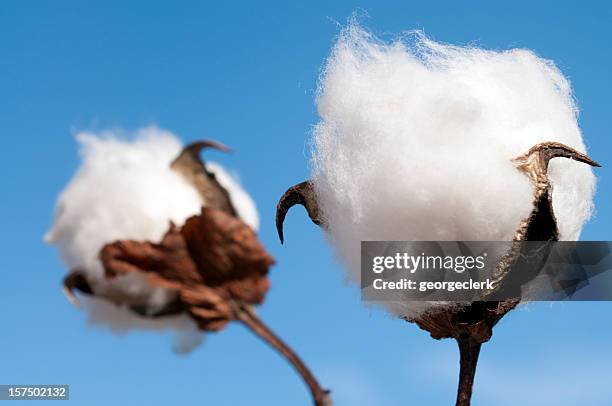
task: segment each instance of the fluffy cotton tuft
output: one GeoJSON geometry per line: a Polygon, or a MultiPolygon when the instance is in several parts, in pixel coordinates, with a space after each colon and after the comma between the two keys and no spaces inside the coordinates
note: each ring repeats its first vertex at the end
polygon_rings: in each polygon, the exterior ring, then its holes
{"type": "MultiPolygon", "coordinates": [[[[585,152],[569,83],[552,62],[539,57],[529,50],[516,49],[500,52],[437,43],[415,31],[395,42],[385,44],[353,23],[340,34],[321,76],[317,100],[320,121],[312,134],[312,177],[324,217],[329,226],[328,237],[355,279],[359,278],[360,240],[511,240],[519,222],[531,212],[533,187],[527,178],[512,165],[511,159],[527,151],[531,146],[544,141],[558,141],[585,152]]],[[[595,179],[588,165],[557,158],[551,162],[549,173],[554,187],[553,201],[562,240],[578,240],[583,225],[591,213],[595,179]]],[[[400,305],[396,303],[387,305],[393,312],[413,318],[428,307],[422,303],[400,305]]]]}
{"type": "MultiPolygon", "coordinates": [[[[188,217],[199,214],[204,203],[196,189],[169,166],[182,150],[181,142],[172,134],[155,127],[148,127],[135,132],[132,142],[122,139],[115,132],[107,131],[99,134],[81,133],[77,135],[82,163],[76,174],[60,195],[57,202],[54,225],[44,238],[48,242],[57,245],[68,269],[81,269],[86,272],[96,294],[117,290],[133,296],[144,297],[152,308],[162,307],[173,297],[167,289],[151,287],[140,275],[132,274],[117,277],[110,281],[106,280],[98,254],[105,244],[122,239],[159,242],[168,229],[170,220],[180,227],[188,217]]],[[[88,309],[91,322],[109,325],[115,332],[132,328],[180,330],[184,332],[177,350],[182,353],[198,342],[195,324],[185,316],[149,320],[130,314],[127,310],[97,299],[84,299],[84,306],[88,309]]],[[[219,164],[210,164],[209,169],[215,173],[219,181],[227,190],[241,218],[255,229],[258,225],[257,211],[251,198],[219,164]]]]}

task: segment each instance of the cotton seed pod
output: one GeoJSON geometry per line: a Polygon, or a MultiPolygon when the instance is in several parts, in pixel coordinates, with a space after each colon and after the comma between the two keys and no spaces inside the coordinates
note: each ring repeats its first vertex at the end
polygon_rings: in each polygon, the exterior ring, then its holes
{"type": "MultiPolygon", "coordinates": [[[[503,262],[497,268],[495,289],[493,293],[501,291],[507,286],[517,287],[529,282],[529,276],[517,282],[516,275],[512,271],[519,257],[521,241],[559,241],[558,225],[553,208],[552,194],[553,189],[548,176],[548,166],[551,159],[559,157],[568,158],[596,167],[601,166],[589,157],[572,148],[556,142],[547,142],[535,146],[514,160],[518,170],[522,171],[532,182],[534,187],[532,212],[518,226],[513,240],[515,244],[503,258],[503,262]]],[[[499,301],[479,301],[468,305],[443,307],[425,312],[416,317],[404,317],[406,321],[413,322],[423,329],[429,332],[434,339],[453,338],[457,340],[461,354],[461,370],[457,401],[457,405],[469,405],[476,365],[481,345],[491,338],[494,327],[502,317],[517,306],[520,301],[520,294],[514,299],[499,301]]],[[[320,210],[312,184],[307,181],[290,188],[281,198],[277,206],[276,223],[280,240],[283,241],[283,221],[289,209],[297,203],[304,206],[313,223],[327,227],[320,216],[320,210]]]]}
{"type": "MultiPolygon", "coordinates": [[[[102,140],[85,136],[84,143],[89,145],[83,167],[59,199],[56,223],[46,239],[58,244],[65,260],[73,269],[64,279],[64,291],[72,303],[79,304],[75,291],[80,291],[83,297],[94,297],[113,304],[117,310],[133,314],[130,325],[137,328],[142,326],[142,320],[153,320],[161,324],[180,317],[189,319],[199,331],[210,332],[220,331],[231,321],[239,321],[275,349],[291,363],[310,389],[315,406],[331,406],[329,391],[322,389],[313,375],[297,355],[259,319],[251,306],[262,303],[269,288],[268,269],[275,262],[256,237],[257,216],[251,200],[220,168],[204,163],[199,155],[202,148],[215,148],[226,152],[230,149],[215,141],[199,141],[183,148],[172,157],[167,152],[176,149],[178,142],[174,138],[149,129],[145,137],[130,144],[111,139],[102,140]]],[[[116,322],[116,313],[107,318],[107,322],[116,322]]]]}
{"type": "MultiPolygon", "coordinates": [[[[127,305],[130,310],[144,317],[160,317],[183,313],[190,314],[202,331],[218,331],[234,318],[232,304],[234,300],[244,304],[261,304],[269,287],[267,276],[268,268],[275,262],[259,242],[253,229],[237,218],[229,193],[209,170],[199,156],[200,150],[207,147],[229,152],[229,148],[219,143],[210,141],[200,141],[186,146],[169,167],[181,174],[198,192],[206,204],[199,215],[190,217],[180,229],[170,222],[168,231],[159,243],[122,240],[109,243],[102,248],[99,256],[105,270],[105,276],[110,279],[132,273],[143,277],[152,287],[170,290],[175,296],[161,308],[156,308],[154,313],[136,298],[118,295],[101,296],[118,305],[127,305]]],[[[65,291],[73,303],[77,302],[73,289],[77,289],[86,294],[96,294],[87,281],[87,272],[75,269],[64,280],[65,291]]]]}
{"type": "Polygon", "coordinates": [[[80,300],[91,321],[107,326],[118,332],[133,329],[168,329],[178,331],[176,349],[180,352],[187,352],[202,340],[198,327],[181,308],[177,291],[150,284],[140,273],[130,272],[109,278],[100,259],[100,253],[105,246],[117,241],[129,241],[158,244],[169,231],[171,221],[180,230],[187,219],[200,214],[202,207],[223,211],[239,218],[255,230],[258,225],[258,217],[253,201],[232,177],[218,164],[201,161],[198,152],[204,148],[215,148],[226,152],[230,150],[221,144],[209,141],[197,142],[184,147],[174,135],[154,127],[139,130],[132,141],[122,141],[116,132],[104,132],[100,134],[81,133],[77,137],[81,147],[82,162],[80,168],[58,199],[54,224],[45,237],[46,241],[58,246],[63,260],[73,273],[65,278],[65,291],[72,302],[77,303],[73,290],[84,292],[80,300]]]}
{"type": "MultiPolygon", "coordinates": [[[[528,277],[511,272],[520,241],[577,240],[591,213],[595,179],[590,167],[598,165],[586,156],[569,83],[551,61],[544,60],[528,50],[516,49],[502,52],[437,43],[414,31],[391,43],[385,43],[353,23],[342,31],[321,74],[317,97],[320,120],[312,133],[311,179],[289,188],[278,202],[276,224],[281,242],[287,239],[282,227],[288,210],[297,203],[304,206],[311,220],[325,229],[325,235],[352,279],[360,280],[360,242],[381,240],[430,241],[515,241],[497,268],[496,289],[505,289],[518,279],[528,283],[528,277]]],[[[517,299],[500,302],[478,302],[461,306],[448,302],[385,302],[380,304],[397,316],[417,324],[437,339],[453,337],[459,342],[462,369],[457,404],[468,405],[480,345],[490,339],[494,325],[519,303],[517,299]]]]}

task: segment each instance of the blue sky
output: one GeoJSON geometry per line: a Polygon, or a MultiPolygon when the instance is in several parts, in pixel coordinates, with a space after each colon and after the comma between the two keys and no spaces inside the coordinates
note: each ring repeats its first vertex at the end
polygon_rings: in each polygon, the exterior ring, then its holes
{"type": "MultiPolygon", "coordinates": [[[[0,211],[3,215],[0,314],[2,322],[0,383],[70,383],[73,405],[137,404],[270,405],[310,405],[309,394],[284,360],[236,323],[183,358],[172,353],[169,336],[142,332],[119,336],[86,325],[85,315],[71,307],[58,288],[64,270],[57,252],[40,240],[50,224],[55,197],[78,165],[74,133],[79,130],[115,128],[135,129],[152,123],[178,134],[185,141],[203,138],[219,139],[237,151],[231,157],[212,152],[209,156],[240,173],[243,183],[257,201],[262,220],[261,239],[278,261],[271,275],[273,286],[260,315],[307,360],[324,385],[332,389],[336,405],[452,404],[455,394],[459,358],[453,341],[435,341],[417,327],[361,305],[357,288],[348,284],[319,231],[296,209],[286,220],[287,244],[279,245],[272,222],[277,199],[287,187],[308,177],[306,139],[317,120],[314,98],[317,76],[341,24],[355,11],[368,13],[361,23],[383,37],[418,27],[436,40],[460,44],[474,43],[489,48],[527,47],[556,62],[572,82],[581,113],[579,118],[591,156],[605,166],[598,170],[597,213],[582,233],[585,240],[608,240],[612,214],[610,118],[612,10],[606,2],[471,2],[313,2],[122,2],[109,0],[97,2],[3,2],[0,6],[0,122],[2,127],[0,211]]],[[[495,330],[493,340],[483,347],[474,394],[475,405],[612,405],[612,390],[607,380],[612,372],[612,324],[609,320],[610,303],[540,304],[510,313],[495,330]]]]}

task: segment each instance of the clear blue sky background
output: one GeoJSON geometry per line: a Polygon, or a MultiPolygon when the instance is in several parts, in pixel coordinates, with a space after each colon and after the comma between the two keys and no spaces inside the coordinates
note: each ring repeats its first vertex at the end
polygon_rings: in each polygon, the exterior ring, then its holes
{"type": "MultiPolygon", "coordinates": [[[[218,139],[237,150],[231,157],[211,152],[213,158],[240,172],[243,183],[256,199],[262,218],[261,239],[279,262],[270,275],[274,286],[260,313],[304,358],[332,393],[337,405],[450,405],[454,400],[459,358],[453,341],[436,342],[416,327],[361,305],[357,288],[347,284],[321,233],[298,209],[287,217],[287,245],[279,245],[272,225],[276,201],[286,187],[307,178],[306,138],[317,117],[313,99],[317,76],[341,24],[359,8],[370,14],[362,23],[380,35],[421,27],[436,40],[460,44],[475,43],[490,48],[527,47],[555,61],[572,82],[581,111],[580,121],[591,155],[605,166],[598,170],[597,213],[582,235],[586,240],[610,240],[612,201],[610,120],[612,13],[609,3],[596,1],[428,2],[316,2],[168,2],[107,0],[98,2],[58,1],[5,1],[0,4],[0,123],[2,127],[0,210],[2,214],[0,292],[0,383],[70,383],[72,405],[253,405],[310,405],[307,390],[285,362],[237,323],[218,335],[209,335],[206,343],[184,358],[172,353],[168,335],[140,332],[121,337],[86,325],[85,314],[71,307],[58,288],[64,270],[56,251],[40,241],[51,222],[54,199],[78,165],[74,131],[115,127],[135,129],[152,123],[172,131],[187,141],[202,137],[218,139]]],[[[610,303],[537,304],[508,315],[495,330],[494,339],[483,347],[474,396],[476,405],[612,405],[612,328],[610,303]]]]}

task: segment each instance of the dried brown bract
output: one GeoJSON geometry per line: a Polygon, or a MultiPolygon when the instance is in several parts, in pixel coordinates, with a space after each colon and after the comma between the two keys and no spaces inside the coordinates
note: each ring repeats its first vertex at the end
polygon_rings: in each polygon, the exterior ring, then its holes
{"type": "Polygon", "coordinates": [[[100,256],[108,277],[134,272],[143,275],[151,285],[177,291],[181,307],[196,321],[201,329],[208,331],[217,331],[223,328],[227,322],[236,318],[231,303],[236,302],[243,304],[261,304],[270,285],[267,278],[268,268],[275,262],[259,242],[253,230],[238,219],[218,210],[203,208],[201,214],[190,218],[180,230],[173,225],[159,244],[131,241],[119,241],[106,245],[102,250],[100,256]]]}

